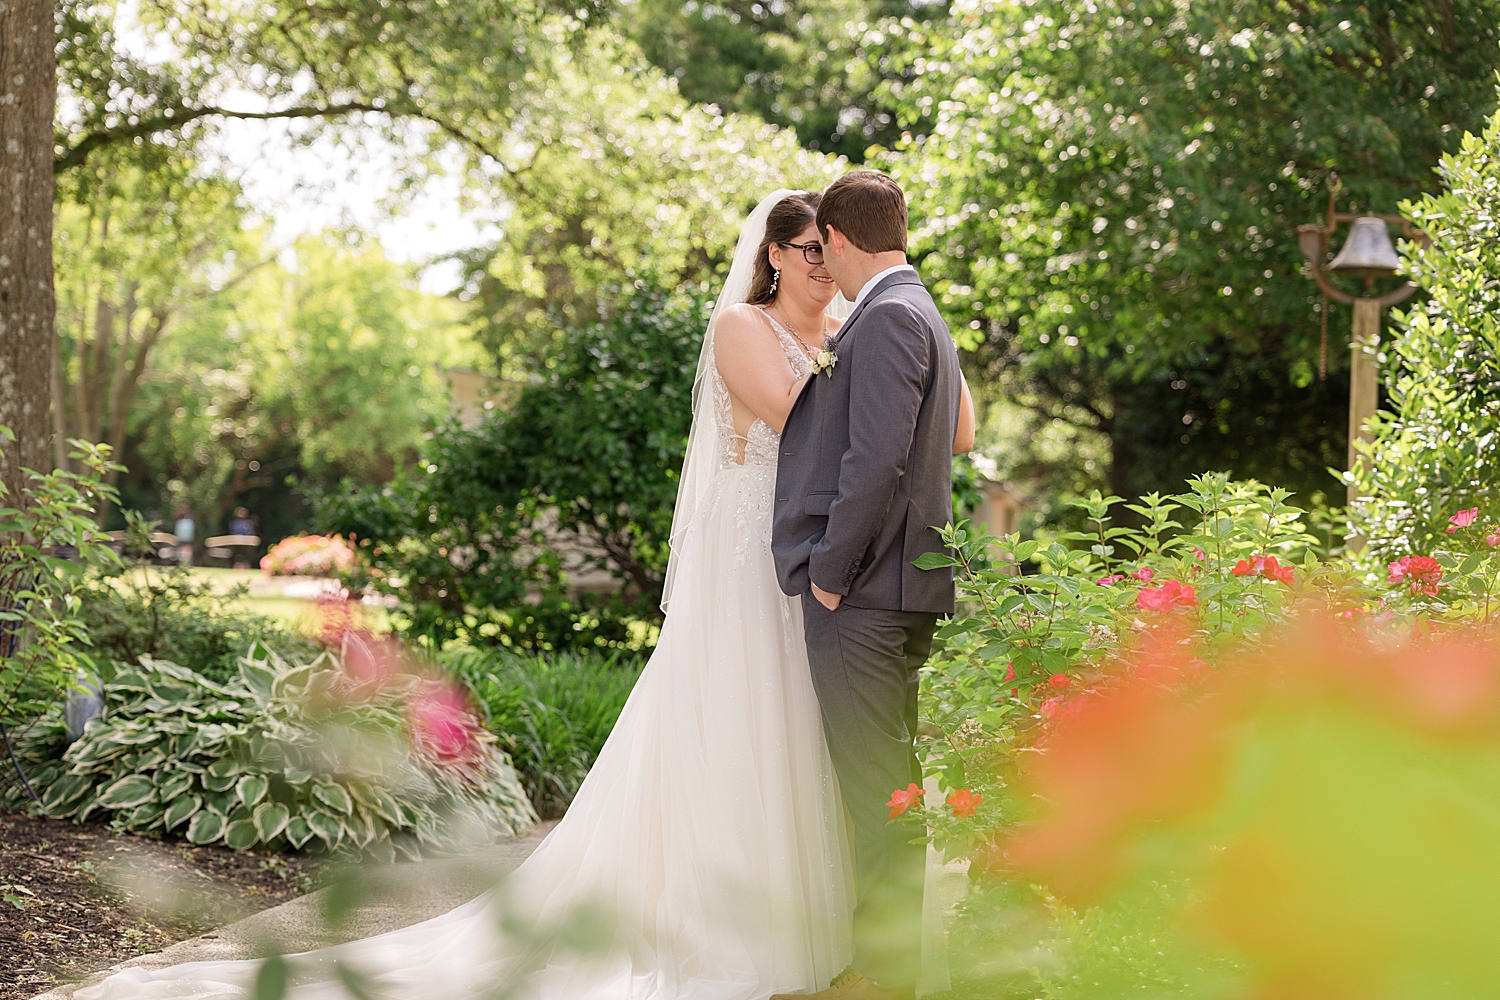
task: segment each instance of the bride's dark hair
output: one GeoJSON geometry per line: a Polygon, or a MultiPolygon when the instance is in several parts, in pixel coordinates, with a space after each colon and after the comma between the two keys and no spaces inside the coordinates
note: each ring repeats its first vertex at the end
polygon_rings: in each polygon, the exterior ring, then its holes
{"type": "Polygon", "coordinates": [[[745,302],[754,305],[765,305],[774,301],[773,280],[775,273],[770,264],[767,250],[773,244],[795,242],[806,228],[815,222],[818,207],[823,196],[819,192],[808,191],[787,196],[773,206],[767,216],[764,236],[759,247],[752,279],[745,302]]]}

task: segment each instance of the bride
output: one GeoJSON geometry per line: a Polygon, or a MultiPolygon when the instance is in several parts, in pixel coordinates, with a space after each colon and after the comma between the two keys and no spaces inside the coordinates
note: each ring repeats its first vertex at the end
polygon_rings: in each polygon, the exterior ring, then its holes
{"type": "MultiPolygon", "coordinates": [[[[331,1000],[351,995],[398,1000],[522,997],[540,1000],[751,1000],[823,988],[850,961],[851,886],[843,811],[809,674],[799,603],[778,588],[769,546],[779,432],[825,340],[838,326],[837,288],[824,268],[814,220],[820,194],[779,190],[760,202],[743,229],[728,278],[708,324],[694,389],[694,419],[674,516],[661,637],[615,728],[563,820],[524,863],[496,889],[436,919],[378,936],[287,958],[289,998],[331,1000]],[[587,914],[592,936],[576,929],[587,914]]],[[[128,969],[74,995],[79,1000],[254,996],[260,962],[199,962],[155,971],[128,969]]],[[[972,410],[966,395],[957,447],[972,445],[972,410]]]]}

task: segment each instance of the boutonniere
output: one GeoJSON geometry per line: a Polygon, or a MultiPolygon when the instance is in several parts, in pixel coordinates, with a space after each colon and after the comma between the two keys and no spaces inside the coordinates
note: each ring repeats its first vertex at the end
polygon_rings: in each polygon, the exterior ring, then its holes
{"type": "Polygon", "coordinates": [[[825,340],[824,347],[809,357],[810,367],[813,374],[820,374],[831,378],[838,356],[834,348],[834,338],[830,337],[825,340]]]}

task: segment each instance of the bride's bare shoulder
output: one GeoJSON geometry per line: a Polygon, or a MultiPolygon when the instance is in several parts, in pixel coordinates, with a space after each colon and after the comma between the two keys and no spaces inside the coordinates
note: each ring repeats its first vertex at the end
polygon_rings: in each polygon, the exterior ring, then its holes
{"type": "Polygon", "coordinates": [[[764,326],[766,322],[763,312],[756,306],[743,302],[739,302],[728,306],[723,309],[717,321],[720,329],[730,326],[742,329],[764,326]]]}
{"type": "Polygon", "coordinates": [[[827,332],[832,333],[838,331],[844,324],[845,318],[829,316],[826,321],[826,328],[827,332]]]}
{"type": "Polygon", "coordinates": [[[737,346],[748,340],[760,340],[769,324],[759,307],[746,303],[736,303],[725,308],[720,314],[716,322],[715,333],[716,348],[721,345],[728,347],[737,346]]]}

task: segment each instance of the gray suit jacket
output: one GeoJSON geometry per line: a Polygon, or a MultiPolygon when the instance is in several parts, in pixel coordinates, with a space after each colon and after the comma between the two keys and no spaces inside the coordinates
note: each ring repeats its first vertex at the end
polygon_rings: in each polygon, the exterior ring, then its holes
{"type": "Polygon", "coordinates": [[[925,552],[944,551],[937,528],[952,521],[951,458],[961,397],[961,377],[955,345],[927,290],[914,272],[904,271],[883,278],[847,319],[835,341],[838,359],[831,377],[812,375],[792,407],[782,435],[776,485],[772,549],[780,586],[791,597],[809,592],[810,582],[858,607],[944,614],[954,610],[954,587],[951,569],[919,570],[911,563],[925,552]]]}

